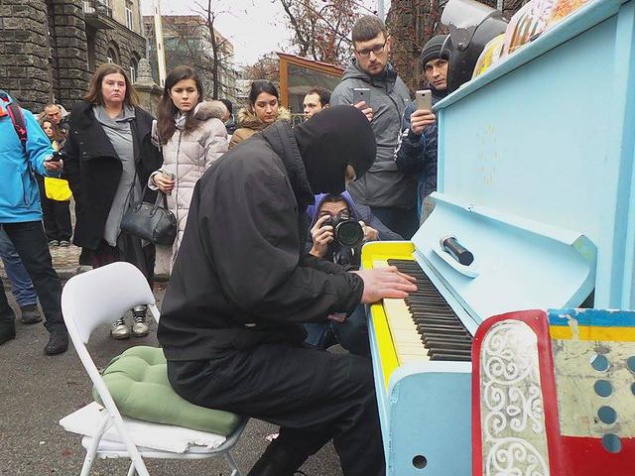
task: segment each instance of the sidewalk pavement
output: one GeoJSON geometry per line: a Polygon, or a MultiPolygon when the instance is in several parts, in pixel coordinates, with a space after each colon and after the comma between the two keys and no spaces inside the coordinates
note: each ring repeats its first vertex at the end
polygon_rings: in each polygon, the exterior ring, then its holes
{"type": "MultiPolygon", "coordinates": [[[[81,250],[81,248],[71,245],[66,247],[56,246],[49,247],[52,257],[53,265],[61,280],[66,281],[78,273],[79,267],[79,257],[81,250]]],[[[0,260],[0,277],[6,279],[7,277],[2,260],[0,260]]]]}

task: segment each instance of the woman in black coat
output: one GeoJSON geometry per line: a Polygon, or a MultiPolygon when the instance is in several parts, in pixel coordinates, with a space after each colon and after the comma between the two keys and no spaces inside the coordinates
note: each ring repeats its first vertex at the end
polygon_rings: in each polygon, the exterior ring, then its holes
{"type": "MultiPolygon", "coordinates": [[[[96,71],[84,100],[73,108],[70,119],[70,129],[64,148],[65,174],[70,183],[77,205],[74,244],[91,251],[93,268],[117,261],[127,261],[138,267],[152,285],[154,263],[154,246],[122,232],[120,226],[122,217],[134,199],[138,200],[151,172],[160,167],[162,160],[160,152],[150,141],[153,117],[139,107],[136,93],[125,71],[118,65],[110,63],[101,65],[96,71]]],[[[130,338],[130,334],[139,337],[147,335],[149,330],[145,321],[146,307],[140,307],[133,310],[134,322],[130,329],[121,317],[114,324],[110,335],[116,339],[130,338]]],[[[145,197],[149,202],[154,197],[145,197]]]]}

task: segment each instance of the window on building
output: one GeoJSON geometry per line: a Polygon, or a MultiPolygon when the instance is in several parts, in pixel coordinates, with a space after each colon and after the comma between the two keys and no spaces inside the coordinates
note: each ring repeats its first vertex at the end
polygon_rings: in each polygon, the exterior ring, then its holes
{"type": "Polygon", "coordinates": [[[126,1],[125,9],[126,21],[126,25],[128,29],[133,30],[134,21],[133,17],[132,2],[128,1],[126,1]]]}
{"type": "Polygon", "coordinates": [[[116,54],[113,48],[108,48],[107,53],[107,62],[110,63],[116,63],[117,61],[116,54]]]}
{"type": "Polygon", "coordinates": [[[130,79],[132,83],[135,83],[137,79],[138,67],[138,61],[134,58],[131,59],[130,70],[130,79]]]}

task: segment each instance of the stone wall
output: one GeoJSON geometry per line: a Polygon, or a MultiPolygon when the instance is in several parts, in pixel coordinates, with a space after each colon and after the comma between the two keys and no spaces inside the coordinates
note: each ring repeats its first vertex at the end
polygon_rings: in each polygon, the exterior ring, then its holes
{"type": "MultiPolygon", "coordinates": [[[[119,64],[129,73],[133,58],[137,62],[146,56],[146,39],[138,34],[115,22],[113,29],[95,29],[85,22],[83,0],[0,0],[0,89],[5,89],[14,95],[26,108],[38,113],[49,102],[56,101],[68,109],[83,97],[88,88],[91,75],[96,67],[107,61],[107,51],[110,46],[117,51],[119,64]]],[[[118,3],[125,4],[125,0],[118,0],[118,3]]]]}
{"type": "Polygon", "coordinates": [[[84,20],[83,4],[82,0],[67,0],[62,3],[53,1],[49,10],[49,21],[51,25],[52,57],[51,65],[52,87],[53,95],[56,101],[69,109],[76,102],[81,99],[87,88],[90,75],[88,64],[88,52],[86,30],[86,24],[84,20]]]}
{"type": "Polygon", "coordinates": [[[44,1],[32,0],[0,0],[0,88],[6,90],[21,102],[24,107],[38,111],[52,98],[51,81],[49,70],[49,47],[47,29],[47,9],[44,1]]]}
{"type": "Polygon", "coordinates": [[[139,97],[140,107],[151,113],[153,116],[158,117],[158,105],[162,95],[162,88],[157,85],[152,77],[150,65],[147,59],[143,58],[140,62],[139,67],[139,75],[137,80],[134,85],[139,97]]]}

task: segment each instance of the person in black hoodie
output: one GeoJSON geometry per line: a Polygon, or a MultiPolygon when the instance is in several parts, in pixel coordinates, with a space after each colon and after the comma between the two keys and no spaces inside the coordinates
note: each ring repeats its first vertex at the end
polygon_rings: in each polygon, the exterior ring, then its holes
{"type": "Polygon", "coordinates": [[[386,474],[370,360],[349,354],[338,355],[303,346],[306,334],[302,323],[326,321],[328,314],[351,313],[359,303],[371,303],[386,297],[403,297],[416,289],[413,279],[398,272],[395,267],[347,272],[341,266],[305,253],[309,217],[306,212],[316,193],[342,193],[346,182],[366,172],[374,159],[376,147],[372,130],[365,116],[354,107],[341,106],[328,109],[292,129],[287,122],[277,122],[218,159],[196,185],[180,251],[164,298],[158,337],[168,361],[168,377],[175,391],[193,404],[240,413],[280,425],[280,432],[250,472],[249,476],[290,475],[332,438],[346,476],[386,474]]]}

